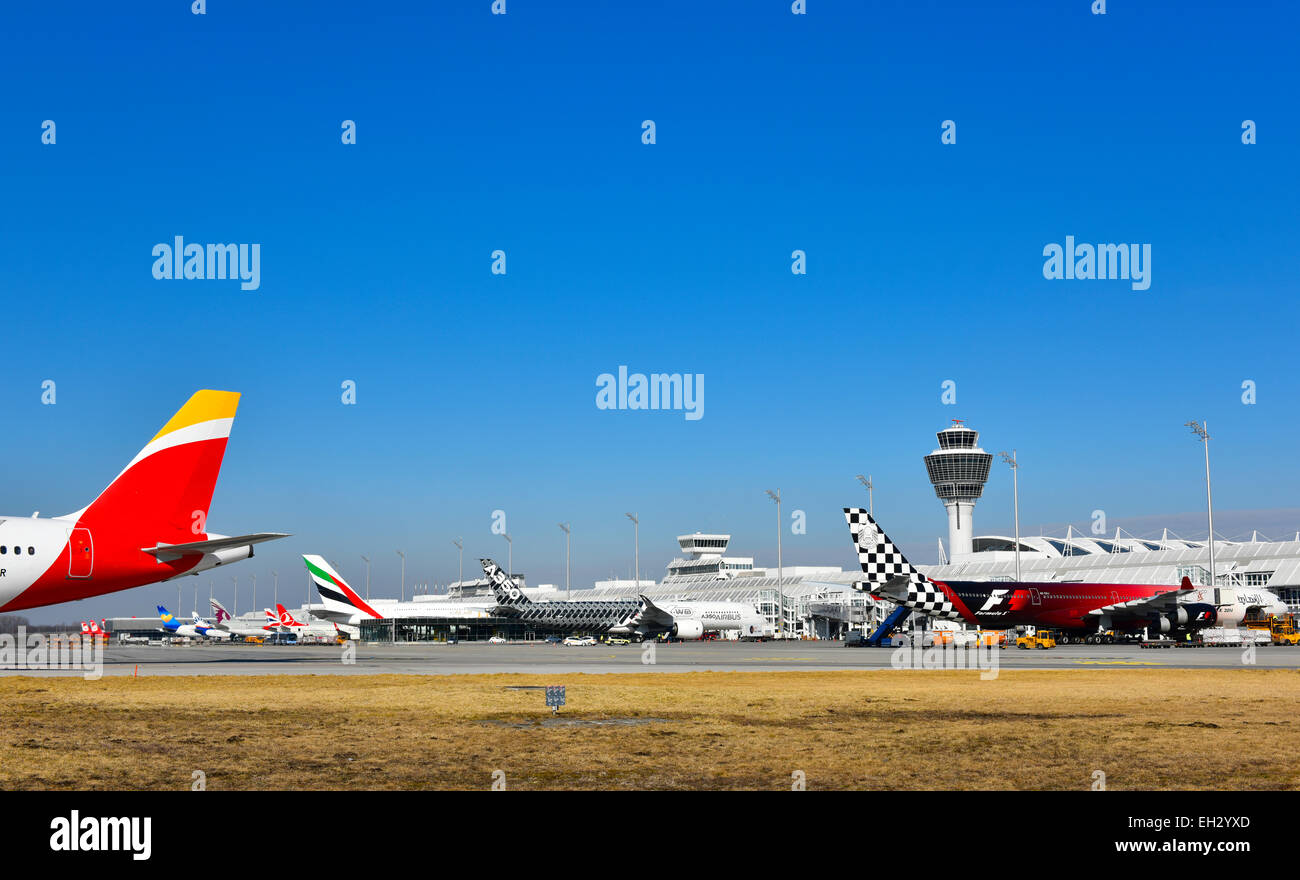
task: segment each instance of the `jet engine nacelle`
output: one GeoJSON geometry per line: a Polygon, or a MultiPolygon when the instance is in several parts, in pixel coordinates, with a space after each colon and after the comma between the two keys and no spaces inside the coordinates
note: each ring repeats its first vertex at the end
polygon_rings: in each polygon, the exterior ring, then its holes
{"type": "Polygon", "coordinates": [[[703,624],[697,620],[683,620],[675,622],[672,632],[672,637],[684,640],[697,640],[702,638],[704,631],[703,624]]]}
{"type": "Polygon", "coordinates": [[[1203,603],[1189,603],[1178,607],[1167,614],[1159,615],[1155,622],[1154,626],[1160,633],[1167,633],[1176,629],[1197,629],[1214,626],[1218,620],[1218,614],[1215,606],[1203,603]]]}
{"type": "Polygon", "coordinates": [[[205,554],[200,563],[186,574],[193,574],[214,568],[227,563],[240,561],[254,557],[254,549],[252,545],[245,545],[237,547],[222,549],[205,554]]]}

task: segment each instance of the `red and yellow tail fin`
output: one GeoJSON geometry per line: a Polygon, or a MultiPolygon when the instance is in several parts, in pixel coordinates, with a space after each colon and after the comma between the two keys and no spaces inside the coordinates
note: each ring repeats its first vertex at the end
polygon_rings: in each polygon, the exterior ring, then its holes
{"type": "Polygon", "coordinates": [[[92,529],[100,523],[132,523],[131,530],[171,544],[205,538],[207,515],[240,397],[238,392],[203,390],[197,391],[146,445],[108,487],[86,508],[73,516],[92,529]]]}

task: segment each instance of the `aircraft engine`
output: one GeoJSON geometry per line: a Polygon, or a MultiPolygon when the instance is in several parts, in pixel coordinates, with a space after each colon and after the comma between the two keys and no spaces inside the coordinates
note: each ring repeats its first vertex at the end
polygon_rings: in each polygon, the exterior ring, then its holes
{"type": "Polygon", "coordinates": [[[675,638],[686,640],[697,640],[702,638],[704,631],[703,625],[697,620],[680,620],[675,623],[671,634],[675,638]]]}
{"type": "Polygon", "coordinates": [[[221,549],[205,554],[201,562],[187,573],[192,574],[211,569],[224,564],[252,558],[254,554],[254,549],[252,545],[245,545],[237,547],[221,549]]]}
{"type": "Polygon", "coordinates": [[[1162,633],[1167,633],[1177,629],[1198,629],[1214,626],[1218,619],[1216,608],[1212,605],[1203,603],[1189,604],[1177,606],[1171,613],[1159,615],[1153,622],[1152,628],[1162,633]]]}

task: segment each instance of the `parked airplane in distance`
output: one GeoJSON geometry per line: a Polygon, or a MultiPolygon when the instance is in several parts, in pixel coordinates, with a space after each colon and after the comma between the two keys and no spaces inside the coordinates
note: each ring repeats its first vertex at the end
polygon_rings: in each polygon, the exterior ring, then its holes
{"type": "Polygon", "coordinates": [[[80,510],[60,517],[0,517],[0,612],[21,610],[87,598],[159,582],[252,557],[254,544],[287,536],[282,533],[261,533],[229,537],[207,532],[207,516],[240,396],[237,392],[202,390],[195,393],[95,500],[80,510]]]}
{"type": "Polygon", "coordinates": [[[312,608],[312,614],[339,625],[351,638],[359,635],[359,623],[364,620],[418,617],[433,620],[450,620],[485,619],[489,617],[493,602],[401,602],[394,600],[366,600],[359,596],[336,570],[320,555],[305,555],[302,559],[322,601],[322,609],[312,608]]]}
{"type": "Polygon", "coordinates": [[[218,600],[211,598],[210,603],[214,616],[215,628],[242,638],[251,637],[266,637],[275,627],[249,624],[236,620],[218,600]]]}
{"type": "Polygon", "coordinates": [[[164,606],[158,604],[157,608],[161,621],[161,630],[167,634],[180,637],[200,638],[204,635],[196,624],[186,624],[182,623],[166,610],[164,606]]]}
{"type": "Polygon", "coordinates": [[[337,638],[339,631],[337,623],[329,622],[324,623],[304,622],[299,621],[281,604],[277,604],[275,614],[269,609],[263,609],[268,621],[268,629],[285,633],[293,633],[300,639],[330,639],[337,638]]]}
{"type": "Polygon", "coordinates": [[[615,599],[535,602],[525,595],[493,559],[480,560],[497,600],[496,614],[530,624],[539,629],[554,632],[595,632],[627,635],[642,638],[664,635],[685,640],[701,639],[706,631],[739,630],[744,636],[761,636],[764,632],[765,622],[754,608],[741,603],[721,602],[674,602],[671,611],[657,605],[646,597],[615,599]]]}
{"type": "Polygon", "coordinates": [[[1251,614],[1284,615],[1288,611],[1280,597],[1268,590],[1225,587],[1197,589],[1186,576],[1179,586],[1094,583],[975,581],[937,581],[914,569],[865,508],[843,509],[866,580],[853,585],[858,589],[935,618],[959,621],[992,630],[1031,626],[1083,633],[1111,630],[1134,632],[1145,629],[1153,633],[1196,630],[1216,626],[1235,627],[1251,614]]]}

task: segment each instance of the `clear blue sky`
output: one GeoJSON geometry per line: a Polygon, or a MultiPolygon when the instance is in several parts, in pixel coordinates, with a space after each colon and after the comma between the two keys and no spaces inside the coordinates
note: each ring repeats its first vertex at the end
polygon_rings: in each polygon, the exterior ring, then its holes
{"type": "MultiPolygon", "coordinates": [[[[467,563],[506,548],[490,531],[492,510],[506,510],[516,566],[534,582],[563,582],[563,520],[572,520],[575,585],[631,568],[633,531],[623,512],[640,512],[642,573],[659,578],[681,531],[730,530],[735,551],[774,563],[775,513],[762,490],[781,487],[789,510],[807,511],[808,534],[785,537],[786,562],[852,564],[839,507],[866,499],[853,475],[873,473],[882,523],[918,561],[932,560],[946,522],[920,462],[949,418],[968,418],[989,451],[1017,447],[1022,461],[1022,527],[1063,523],[1201,511],[1201,450],[1182,423],[1205,417],[1214,435],[1216,502],[1225,511],[1297,508],[1297,332],[1296,15],[1286,3],[1120,2],[1094,17],[1086,0],[987,4],[810,0],[807,16],[791,16],[788,2],[508,2],[507,16],[491,16],[488,1],[395,4],[209,2],[205,17],[174,2],[39,4],[4,11],[0,132],[4,466],[0,510],[60,514],[85,505],[196,388],[244,392],[208,527],[221,533],[285,530],[296,534],[214,577],[220,597],[256,573],[262,605],[273,568],[291,599],[303,596],[300,552],[321,552],[358,581],[371,554],[376,595],[397,593],[398,548],[408,551],[408,584],[456,577],[455,536],[465,535],[467,563]],[[154,281],[151,248],[178,235],[191,242],[260,242],[262,289],[245,293],[232,281],[154,281]],[[705,374],[705,416],[597,410],[595,378],[618,368],[705,374]],[[1042,247],[1066,238],[1152,244],[1154,283],[1045,281],[1042,247]],[[41,380],[57,381],[57,405],[40,405],[41,380]],[[341,120],[357,121],[358,144],[340,144],[341,120]],[[792,250],[808,252],[808,275],[791,275],[792,250]],[[342,380],[357,381],[358,405],[340,404],[342,380]],[[491,251],[506,250],[508,275],[490,274],[491,251]],[[957,381],[958,405],[941,405],[940,383],[957,381]],[[940,145],[942,120],[957,122],[957,145],[940,145]],[[1241,145],[1243,119],[1257,122],[1259,144],[1241,145]],[[57,122],[57,145],[40,144],[44,119],[57,122]],[[1245,379],[1257,382],[1258,404],[1240,403],[1245,379]],[[656,121],[657,144],[641,144],[643,119],[656,121]]],[[[31,613],[39,621],[149,612],[174,584],[31,613]]],[[[975,514],[979,533],[1010,529],[1010,475],[999,465],[975,514]]]]}

